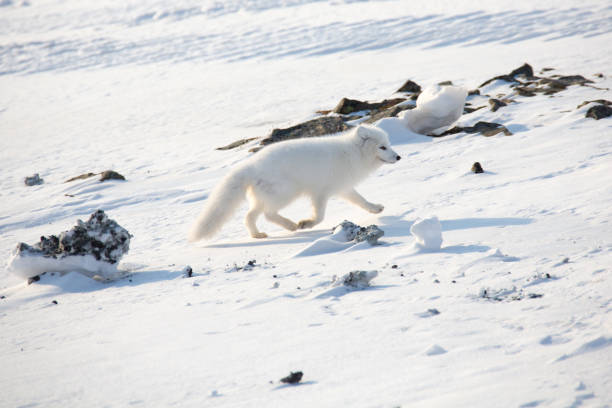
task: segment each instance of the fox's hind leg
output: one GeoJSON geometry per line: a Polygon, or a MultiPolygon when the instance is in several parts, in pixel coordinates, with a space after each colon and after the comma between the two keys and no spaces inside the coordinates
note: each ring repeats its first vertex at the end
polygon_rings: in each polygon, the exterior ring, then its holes
{"type": "Polygon", "coordinates": [[[267,219],[272,222],[277,224],[290,231],[294,231],[298,228],[297,224],[292,221],[291,220],[280,215],[278,212],[267,211],[263,213],[267,219]]]}
{"type": "Polygon", "coordinates": [[[254,238],[266,238],[267,234],[259,231],[256,225],[256,221],[259,216],[263,211],[263,204],[252,195],[249,196],[250,206],[245,218],[245,224],[250,234],[254,238]]]}
{"type": "Polygon", "coordinates": [[[319,223],[323,220],[325,213],[328,197],[312,197],[312,202],[313,214],[311,219],[301,220],[298,224],[298,229],[302,229],[311,228],[315,225],[319,223]]]}

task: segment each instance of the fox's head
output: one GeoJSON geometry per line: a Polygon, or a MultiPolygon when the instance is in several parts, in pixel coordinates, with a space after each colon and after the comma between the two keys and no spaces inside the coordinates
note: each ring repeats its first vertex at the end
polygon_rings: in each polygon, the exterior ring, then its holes
{"type": "Polygon", "coordinates": [[[391,147],[387,134],[382,130],[373,126],[361,125],[356,130],[356,134],[362,150],[367,153],[370,157],[375,156],[376,159],[386,163],[394,163],[401,159],[401,158],[391,147]]]}

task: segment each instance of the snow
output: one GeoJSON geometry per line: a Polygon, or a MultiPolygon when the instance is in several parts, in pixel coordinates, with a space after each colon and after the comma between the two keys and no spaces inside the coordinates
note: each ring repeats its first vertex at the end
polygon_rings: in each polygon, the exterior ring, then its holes
{"type": "Polygon", "coordinates": [[[442,235],[442,228],[439,219],[435,216],[423,219],[417,219],[410,228],[410,232],[415,238],[415,244],[417,248],[421,248],[427,250],[435,251],[440,249],[443,240],[442,235]]]}
{"type": "MultiPolygon", "coordinates": [[[[0,260],[8,261],[16,244],[56,233],[99,208],[133,234],[129,250],[117,267],[126,277],[104,284],[70,270],[44,275],[31,285],[0,265],[0,392],[3,406],[214,406],[503,407],[612,406],[612,304],[611,300],[612,226],[611,119],[584,118],[590,104],[577,108],[584,100],[611,99],[610,6],[598,0],[483,2],[434,0],[429,2],[276,0],[142,1],[0,1],[0,260]],[[411,132],[398,117],[379,121],[402,160],[394,166],[383,166],[356,189],[386,208],[375,216],[340,200],[330,200],[324,223],[309,231],[287,232],[263,220],[271,238],[256,241],[247,237],[242,223],[246,203],[213,241],[190,245],[185,236],[213,187],[236,164],[247,158],[256,141],[225,152],[214,150],[236,140],[259,136],[315,117],[316,110],[333,108],[342,97],[373,101],[390,97],[409,78],[425,88],[447,80],[471,90],[488,79],[529,62],[538,76],[543,67],[556,68],[544,74],[582,75],[595,82],[589,86],[572,86],[552,96],[517,97],[503,80],[490,83],[480,92],[515,100],[492,113],[484,96],[468,96],[471,107],[486,106],[457,119],[461,127],[484,121],[504,124],[514,135],[455,134],[436,139],[411,132]],[[377,225],[386,233],[378,245],[331,242],[330,230],[346,218],[360,225],[377,225]],[[434,251],[414,251],[413,225],[436,214],[445,243],[434,251]],[[370,286],[357,291],[333,282],[351,271],[377,271],[370,286]],[[77,175],[113,168],[128,181],[66,180],[77,175]],[[289,372],[304,372],[303,382],[293,385],[279,383],[289,372]],[[23,178],[38,173],[45,183],[27,188],[23,178]],[[469,167],[478,160],[486,172],[474,175],[469,167]],[[192,278],[185,278],[186,264],[192,267],[192,278]]],[[[302,219],[310,204],[302,200],[284,211],[289,218],[302,219]]]]}

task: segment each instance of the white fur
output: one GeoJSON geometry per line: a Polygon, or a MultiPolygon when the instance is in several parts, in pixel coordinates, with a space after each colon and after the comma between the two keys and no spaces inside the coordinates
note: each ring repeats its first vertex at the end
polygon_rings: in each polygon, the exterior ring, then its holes
{"type": "Polygon", "coordinates": [[[402,112],[398,116],[411,131],[422,134],[440,134],[456,121],[462,115],[468,91],[464,88],[455,86],[433,86],[425,89],[419,96],[416,102],[416,108],[402,112]]]}
{"type": "Polygon", "coordinates": [[[252,237],[261,238],[268,236],[258,230],[256,224],[257,219],[262,213],[270,221],[292,231],[297,229],[310,228],[323,220],[328,199],[335,194],[372,213],[380,213],[384,206],[369,202],[354,190],[355,186],[385,162],[394,163],[401,158],[392,150],[386,133],[374,127],[362,125],[352,132],[342,135],[293,140],[278,143],[266,147],[232,170],[214,190],[189,233],[189,240],[194,241],[214,235],[231,216],[246,196],[251,204],[244,222],[252,237]],[[279,210],[285,207],[302,195],[308,196],[312,200],[313,215],[296,223],[278,214],[279,210]]]}

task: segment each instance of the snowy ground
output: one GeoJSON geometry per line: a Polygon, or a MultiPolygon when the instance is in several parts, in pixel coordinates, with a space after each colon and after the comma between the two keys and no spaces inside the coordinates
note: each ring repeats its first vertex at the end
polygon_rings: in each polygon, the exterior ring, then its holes
{"type": "MultiPolygon", "coordinates": [[[[612,407],[612,206],[612,119],[595,120],[583,117],[589,106],[575,108],[585,100],[612,99],[612,13],[607,1],[422,2],[392,1],[236,0],[221,2],[0,0],[0,258],[7,259],[16,244],[63,231],[100,208],[133,234],[131,250],[119,266],[132,276],[106,285],[77,274],[47,277],[29,286],[0,266],[0,407],[135,406],[392,407],[397,406],[612,407]],[[448,79],[471,90],[493,76],[507,73],[523,63],[557,69],[546,74],[582,74],[600,88],[573,86],[553,96],[523,97],[493,113],[486,108],[463,116],[458,123],[470,126],[479,120],[502,123],[515,135],[487,137],[462,133],[433,140],[390,127],[390,137],[402,161],[383,167],[357,189],[368,199],[385,204],[385,212],[374,216],[339,200],[331,200],[325,221],[313,230],[288,233],[262,220],[259,225],[271,239],[250,240],[242,223],[246,204],[213,241],[190,245],[185,235],[211,189],[232,165],[248,156],[249,145],[230,151],[213,150],[240,138],[265,136],[270,130],[313,117],[316,110],[331,108],[343,97],[374,100],[389,97],[408,78],[424,86],[448,79]],[[377,224],[386,232],[379,247],[312,245],[345,218],[361,225],[377,224]],[[439,218],[444,239],[440,250],[419,250],[409,230],[415,221],[433,216],[439,218]],[[333,285],[333,278],[357,269],[379,271],[370,288],[351,292],[333,285]],[[118,170],[128,181],[64,181],[81,173],[118,170]],[[300,386],[283,385],[279,379],[298,369],[305,373],[300,386]],[[45,184],[26,188],[22,178],[39,172],[45,184]],[[473,161],[482,163],[485,174],[470,173],[473,161]],[[194,267],[194,278],[181,277],[186,264],[194,267]]],[[[309,206],[300,201],[282,213],[298,220],[309,206]]],[[[510,91],[506,85],[496,83],[484,88],[491,96],[510,91]]]]}

